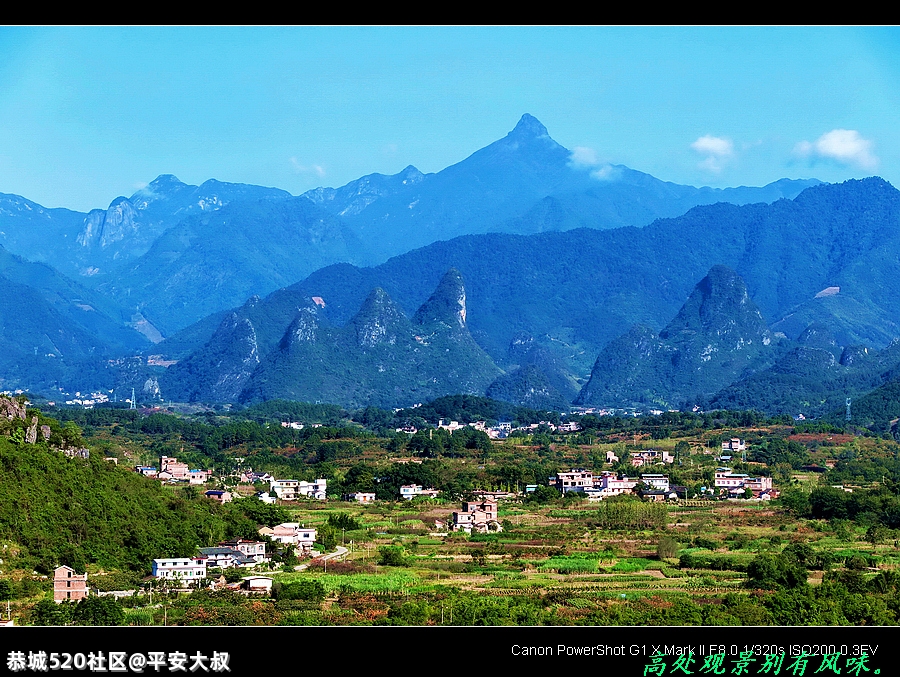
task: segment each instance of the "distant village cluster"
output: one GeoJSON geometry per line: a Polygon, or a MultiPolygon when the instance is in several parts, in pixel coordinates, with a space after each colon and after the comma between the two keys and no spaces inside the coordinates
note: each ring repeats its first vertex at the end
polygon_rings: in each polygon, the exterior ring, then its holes
{"type": "MultiPolygon", "coordinates": [[[[520,431],[527,434],[532,433],[543,427],[543,428],[552,432],[559,432],[564,433],[581,431],[580,425],[576,422],[570,422],[556,425],[548,421],[542,421],[538,423],[522,426],[513,427],[511,422],[500,422],[494,426],[487,426],[486,421],[473,422],[465,425],[453,420],[445,419],[439,419],[436,428],[446,430],[452,434],[456,430],[469,427],[485,433],[492,439],[506,439],[514,431],[520,431]]],[[[414,426],[408,425],[396,429],[396,432],[415,434],[419,430],[414,426]]]]}

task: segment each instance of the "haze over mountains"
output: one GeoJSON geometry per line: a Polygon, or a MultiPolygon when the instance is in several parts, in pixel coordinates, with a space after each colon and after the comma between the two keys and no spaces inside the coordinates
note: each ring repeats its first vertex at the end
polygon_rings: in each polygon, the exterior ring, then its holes
{"type": "Polygon", "coordinates": [[[657,217],[678,215],[695,205],[727,200],[738,204],[792,197],[817,181],[779,181],[763,188],[709,189],[671,184],[622,166],[597,168],[574,165],[571,152],[552,140],[540,122],[526,113],[509,135],[439,173],[424,175],[411,166],[394,176],[369,175],[338,189],[318,189],[296,198],[278,189],[209,180],[200,186],[186,185],[170,174],[159,177],[130,197],[118,197],[106,208],[84,213],[45,209],[18,196],[4,196],[0,204],[0,244],[27,259],[44,262],[117,300],[136,323],[145,320],[160,333],[146,332],[151,341],[167,336],[210,313],[237,305],[253,294],[263,295],[295,282],[326,265],[339,262],[372,265],[420,246],[468,234],[498,232],[525,234],[582,227],[601,228],[648,224],[657,217]]]}
{"type": "MultiPolygon", "coordinates": [[[[394,176],[369,175],[340,188],[321,188],[296,197],[278,189],[210,181],[193,187],[164,174],[133,195],[86,214],[43,207],[18,196],[0,195],[0,242],[5,248],[9,294],[30,301],[44,331],[16,324],[17,311],[3,312],[0,326],[18,365],[41,353],[57,366],[50,370],[35,363],[2,372],[3,384],[31,387],[122,387],[122,374],[110,368],[84,369],[82,360],[95,355],[97,364],[142,350],[181,361],[172,367],[128,371],[131,384],[158,377],[163,398],[228,401],[282,397],[330,401],[347,406],[399,406],[442,394],[466,392],[549,406],[571,403],[676,406],[712,398],[732,385],[782,368],[794,349],[809,348],[809,326],[832,347],[838,363],[845,349],[881,351],[900,333],[897,263],[900,258],[900,194],[879,178],[834,185],[785,179],[761,188],[709,189],[671,184],[623,166],[580,166],[534,117],[526,114],[508,135],[440,173],[423,174],[411,166],[394,176]],[[455,326],[444,312],[426,320],[422,309],[446,305],[456,292],[464,296],[462,324],[455,326]],[[644,346],[645,359],[636,358],[629,346],[644,346]],[[45,302],[62,318],[51,322],[45,302]]],[[[882,385],[884,377],[858,381],[882,385]]]]}

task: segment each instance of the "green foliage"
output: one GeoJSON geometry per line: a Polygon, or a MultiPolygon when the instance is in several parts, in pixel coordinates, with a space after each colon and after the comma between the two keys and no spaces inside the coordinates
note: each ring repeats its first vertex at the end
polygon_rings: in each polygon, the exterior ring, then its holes
{"type": "Polygon", "coordinates": [[[121,568],[137,572],[148,572],[153,558],[194,555],[197,547],[212,544],[240,532],[240,520],[231,519],[226,508],[204,498],[186,499],[135,473],[106,462],[95,453],[87,459],[68,458],[60,453],[42,449],[37,445],[17,446],[5,438],[0,438],[0,519],[0,538],[20,544],[24,561],[47,573],[62,563],[82,571],[89,562],[107,568],[121,568]]]}
{"type": "Polygon", "coordinates": [[[280,600],[299,600],[318,603],[325,599],[326,593],[325,587],[319,580],[297,580],[299,581],[289,582],[282,584],[276,584],[273,589],[273,593],[276,599],[280,600]]]}
{"type": "Polygon", "coordinates": [[[341,535],[341,531],[329,523],[327,523],[317,528],[316,542],[319,543],[326,552],[334,550],[337,545],[340,541],[341,535]]]}
{"type": "Polygon", "coordinates": [[[75,604],[71,602],[67,601],[58,604],[51,599],[42,599],[31,609],[30,620],[33,625],[44,626],[59,626],[68,624],[72,620],[72,616],[75,604]]]}
{"type": "Polygon", "coordinates": [[[542,561],[535,562],[538,566],[540,570],[554,570],[560,574],[596,572],[598,569],[599,557],[586,555],[558,555],[542,561]]]}
{"type": "Polygon", "coordinates": [[[559,501],[561,497],[560,493],[555,487],[543,485],[538,485],[534,491],[526,495],[524,500],[525,504],[544,504],[559,501]]]}
{"type": "Polygon", "coordinates": [[[784,553],[781,555],[775,556],[763,554],[756,557],[747,565],[748,587],[770,589],[786,588],[790,589],[807,585],[807,570],[795,555],[784,553]]]}
{"type": "Polygon", "coordinates": [[[385,566],[405,566],[409,563],[404,550],[401,546],[383,546],[378,549],[379,555],[378,564],[385,566]]]}
{"type": "Polygon", "coordinates": [[[721,571],[745,571],[749,562],[749,558],[741,555],[732,555],[690,552],[684,552],[680,555],[679,562],[679,566],[683,569],[705,569],[721,571]]]}
{"type": "Polygon", "coordinates": [[[71,616],[75,624],[80,625],[105,626],[115,626],[124,624],[125,612],[114,596],[102,596],[90,595],[78,601],[71,616]]]}
{"type": "Polygon", "coordinates": [[[680,545],[675,539],[667,536],[663,536],[658,540],[656,553],[659,560],[677,557],[680,545]]]}
{"type": "Polygon", "coordinates": [[[342,529],[347,531],[358,530],[364,528],[361,522],[347,513],[343,512],[329,514],[328,520],[328,524],[336,529],[342,529]]]}
{"type": "Polygon", "coordinates": [[[750,461],[765,463],[771,467],[781,463],[788,464],[794,469],[798,469],[810,462],[809,454],[804,446],[796,442],[786,440],[782,438],[774,438],[769,440],[764,444],[752,446],[750,452],[750,461]]]}
{"type": "Polygon", "coordinates": [[[290,520],[290,514],[283,507],[279,506],[254,499],[245,499],[232,502],[233,510],[240,513],[257,524],[272,527],[290,520]]]}
{"type": "Polygon", "coordinates": [[[654,503],[647,503],[635,500],[613,500],[602,501],[597,513],[597,523],[600,528],[617,530],[641,528],[652,528],[657,529],[664,528],[668,522],[668,510],[664,504],[654,503]]]}

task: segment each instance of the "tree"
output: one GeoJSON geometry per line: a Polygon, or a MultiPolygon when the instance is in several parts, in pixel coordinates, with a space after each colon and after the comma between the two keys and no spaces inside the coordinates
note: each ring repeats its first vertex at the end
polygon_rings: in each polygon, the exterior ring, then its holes
{"type": "Polygon", "coordinates": [[[322,545],[323,549],[327,551],[333,550],[337,546],[340,531],[329,523],[327,523],[317,529],[317,542],[322,545]]]}
{"type": "Polygon", "coordinates": [[[794,558],[782,555],[774,556],[764,554],[756,557],[747,566],[748,579],[747,583],[748,587],[767,589],[787,588],[791,589],[801,587],[807,584],[807,569],[794,558]]]}
{"type": "Polygon", "coordinates": [[[312,602],[320,602],[326,597],[326,591],[324,586],[320,581],[312,580],[303,580],[282,584],[277,586],[273,592],[277,600],[300,600],[312,602]]]}
{"type": "Polygon", "coordinates": [[[385,566],[407,566],[407,559],[404,550],[401,546],[383,546],[379,548],[379,557],[378,564],[385,566]]]}
{"type": "Polygon", "coordinates": [[[667,536],[664,536],[659,539],[657,547],[657,557],[661,560],[670,558],[674,558],[678,556],[679,544],[675,539],[667,536]]]}
{"type": "Polygon", "coordinates": [[[75,607],[73,614],[73,621],[79,625],[106,626],[116,626],[124,624],[125,616],[124,611],[118,601],[113,596],[98,596],[94,595],[83,598],[75,607]]]}
{"type": "Polygon", "coordinates": [[[555,501],[560,498],[560,492],[554,487],[539,485],[536,489],[525,497],[525,503],[547,503],[555,501]]]}
{"type": "Polygon", "coordinates": [[[31,614],[31,621],[34,625],[43,626],[56,626],[65,625],[71,621],[72,617],[72,612],[75,605],[70,602],[65,602],[58,604],[51,599],[43,599],[36,604],[32,609],[31,614]]]}

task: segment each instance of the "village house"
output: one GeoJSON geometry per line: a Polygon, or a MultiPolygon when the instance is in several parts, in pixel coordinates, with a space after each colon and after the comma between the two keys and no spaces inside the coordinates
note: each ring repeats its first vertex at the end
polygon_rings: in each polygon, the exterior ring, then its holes
{"type": "Polygon", "coordinates": [[[663,474],[645,473],[641,475],[641,482],[642,482],[650,487],[654,490],[668,492],[670,488],[670,484],[668,476],[663,474]]]}
{"type": "Polygon", "coordinates": [[[152,565],[152,576],[161,580],[177,580],[191,584],[198,583],[206,578],[207,572],[206,558],[200,557],[193,557],[191,558],[164,558],[154,559],[152,565]]]}
{"type": "Polygon", "coordinates": [[[588,488],[592,488],[594,484],[594,480],[592,472],[579,469],[566,472],[559,472],[555,478],[550,478],[554,483],[556,488],[564,494],[571,492],[583,492],[588,488]]]}
{"type": "Polygon", "coordinates": [[[744,496],[747,490],[751,491],[754,498],[771,498],[777,496],[771,477],[751,477],[745,474],[733,473],[731,469],[726,467],[716,468],[714,479],[714,488],[727,492],[729,496],[744,496]]]}
{"type": "Polygon", "coordinates": [[[317,531],[315,528],[309,528],[301,527],[299,523],[283,523],[272,527],[262,527],[258,533],[262,536],[266,536],[277,542],[288,545],[293,545],[299,554],[308,554],[312,549],[316,539],[317,531]]]}
{"type": "Polygon", "coordinates": [[[268,594],[271,593],[273,583],[273,579],[269,577],[259,576],[248,576],[242,578],[241,587],[249,592],[260,592],[268,594]]]}
{"type": "Polygon", "coordinates": [[[230,492],[222,490],[209,490],[203,493],[205,496],[222,504],[230,502],[234,499],[230,492]]]}
{"type": "Polygon", "coordinates": [[[600,477],[596,478],[592,490],[586,492],[590,498],[601,500],[625,493],[632,493],[639,483],[638,478],[620,478],[614,473],[602,473],[600,477]]]}
{"type": "Polygon", "coordinates": [[[375,501],[375,492],[357,492],[348,494],[347,500],[365,504],[372,503],[375,501]]]}
{"type": "Polygon", "coordinates": [[[722,442],[722,454],[727,454],[732,455],[736,453],[743,453],[746,449],[746,445],[745,441],[738,438],[732,438],[729,440],[722,442]]]}
{"type": "Polygon", "coordinates": [[[462,510],[458,512],[453,512],[453,519],[452,530],[457,531],[463,531],[467,533],[477,533],[498,532],[502,531],[502,526],[498,520],[498,504],[493,501],[472,501],[462,503],[462,510]]]}
{"type": "Polygon", "coordinates": [[[448,430],[452,434],[456,430],[466,427],[458,422],[459,421],[454,421],[440,418],[436,428],[448,430]]]}
{"type": "Polygon", "coordinates": [[[239,480],[243,483],[255,484],[258,483],[270,484],[274,479],[268,472],[254,472],[251,470],[245,470],[241,472],[239,480]]]}
{"type": "Polygon", "coordinates": [[[189,483],[192,485],[201,485],[206,483],[211,475],[211,471],[198,469],[193,469],[189,471],[189,483]]]}
{"type": "Polygon", "coordinates": [[[326,500],[326,491],[327,479],[318,479],[312,482],[293,480],[295,479],[282,479],[284,480],[273,479],[270,483],[270,492],[274,492],[278,499],[286,501],[296,500],[300,496],[322,500],[326,500]]]}
{"type": "Polygon", "coordinates": [[[319,500],[326,500],[326,491],[327,479],[321,478],[312,482],[300,481],[297,486],[297,494],[300,495],[319,500]]]}
{"type": "Polygon", "coordinates": [[[411,500],[418,496],[422,496],[436,498],[441,493],[437,490],[432,488],[428,489],[424,489],[421,485],[402,485],[400,488],[400,497],[405,500],[411,500]]]}
{"type": "Polygon", "coordinates": [[[248,556],[239,550],[229,547],[220,547],[213,547],[199,548],[200,557],[205,558],[207,567],[229,568],[234,567],[242,567],[249,568],[255,566],[258,562],[253,558],[248,556]]]}
{"type": "Polygon", "coordinates": [[[253,541],[245,539],[233,539],[235,540],[223,541],[218,544],[221,547],[231,548],[240,552],[245,556],[252,559],[257,563],[263,563],[268,562],[270,558],[266,555],[266,543],[262,541],[253,541]]]}
{"type": "Polygon", "coordinates": [[[674,457],[666,451],[654,450],[643,450],[645,451],[631,452],[630,456],[630,460],[632,467],[639,467],[661,463],[666,464],[670,464],[674,463],[674,457]]]}
{"type": "Polygon", "coordinates": [[[169,478],[177,480],[189,480],[190,474],[190,469],[186,463],[179,463],[175,457],[161,456],[160,480],[162,473],[167,473],[169,478]]]}
{"type": "Polygon", "coordinates": [[[292,479],[273,479],[270,484],[270,493],[274,493],[279,500],[288,501],[296,500],[299,481],[292,479]]]}
{"type": "Polygon", "coordinates": [[[55,569],[53,581],[54,600],[57,604],[66,601],[78,601],[88,596],[87,579],[87,573],[82,574],[78,574],[70,567],[63,565],[55,569]]]}

